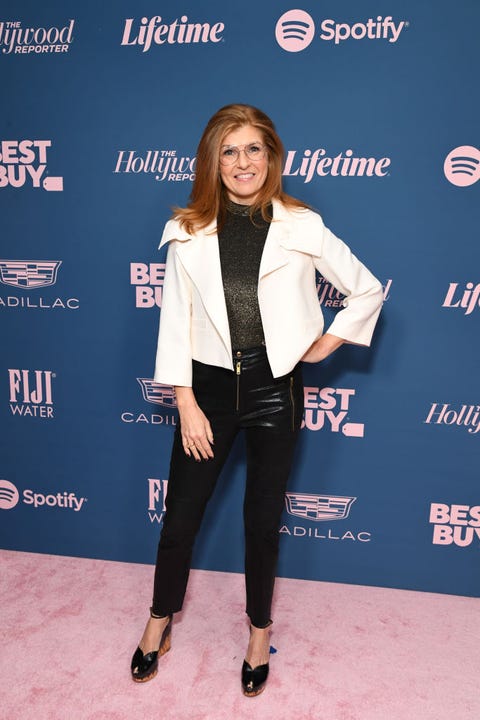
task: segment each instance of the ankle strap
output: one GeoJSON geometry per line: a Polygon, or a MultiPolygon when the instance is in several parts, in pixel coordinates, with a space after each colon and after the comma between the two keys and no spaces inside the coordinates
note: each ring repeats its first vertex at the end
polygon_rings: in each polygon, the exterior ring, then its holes
{"type": "Polygon", "coordinates": [[[162,615],[155,614],[152,607],[150,607],[150,617],[153,619],[162,619],[167,617],[171,617],[168,614],[162,615]]]}
{"type": "Polygon", "coordinates": [[[250,628],[263,629],[265,629],[269,627],[273,624],[273,622],[272,620],[268,620],[270,621],[266,624],[261,626],[257,626],[252,623],[250,624],[250,628]]]}

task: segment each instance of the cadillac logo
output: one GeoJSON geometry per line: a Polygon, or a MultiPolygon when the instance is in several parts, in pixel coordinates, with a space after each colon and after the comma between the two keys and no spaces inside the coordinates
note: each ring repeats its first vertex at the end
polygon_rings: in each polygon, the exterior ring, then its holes
{"type": "Polygon", "coordinates": [[[285,498],[287,512],[292,515],[306,519],[316,521],[323,521],[342,520],[349,516],[350,508],[357,497],[334,496],[293,493],[287,492],[285,498]]]}

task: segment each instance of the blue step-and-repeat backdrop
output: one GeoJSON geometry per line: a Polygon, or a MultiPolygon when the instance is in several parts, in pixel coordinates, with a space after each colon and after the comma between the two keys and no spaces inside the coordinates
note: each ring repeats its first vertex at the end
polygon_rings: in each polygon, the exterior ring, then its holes
{"type": "MultiPolygon", "coordinates": [[[[164,509],[171,441],[177,417],[172,389],[152,381],[166,255],[156,249],[171,206],[186,203],[194,176],[196,146],[207,120],[222,105],[236,101],[257,105],[273,118],[285,145],[285,190],[311,204],[384,284],[384,307],[371,350],[346,345],[322,365],[305,366],[304,424],[281,527],[281,576],[480,596],[480,399],[479,388],[480,246],[478,241],[480,185],[478,62],[479,3],[474,0],[361,0],[327,0],[297,5],[282,1],[152,0],[101,3],[90,0],[3,0],[0,19],[0,65],[2,97],[0,124],[0,443],[0,543],[3,548],[147,563],[153,562],[164,509]]],[[[194,567],[226,571],[243,571],[242,497],[245,471],[240,437],[208,510],[195,552],[194,567]]],[[[340,294],[319,276],[319,301],[330,318],[342,302],[340,294]]]]}

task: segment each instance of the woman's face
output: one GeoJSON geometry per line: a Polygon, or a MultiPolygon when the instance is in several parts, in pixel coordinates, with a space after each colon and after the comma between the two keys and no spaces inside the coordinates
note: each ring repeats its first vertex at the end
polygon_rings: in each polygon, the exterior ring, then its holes
{"type": "Polygon", "coordinates": [[[230,200],[239,204],[250,205],[254,203],[258,194],[266,180],[268,172],[268,160],[267,151],[264,146],[262,133],[250,124],[233,131],[225,136],[221,144],[219,168],[220,176],[225,187],[230,200]],[[248,156],[246,149],[250,150],[248,156]]]}

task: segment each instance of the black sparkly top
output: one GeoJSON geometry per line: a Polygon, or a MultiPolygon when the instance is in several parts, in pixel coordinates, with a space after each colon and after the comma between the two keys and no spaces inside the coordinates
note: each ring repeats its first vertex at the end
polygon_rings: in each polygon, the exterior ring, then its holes
{"type": "MultiPolygon", "coordinates": [[[[218,234],[222,277],[233,350],[255,347],[262,344],[264,336],[258,301],[258,279],[261,258],[270,223],[263,219],[260,211],[256,212],[251,220],[249,214],[250,206],[240,205],[229,201],[224,225],[218,234]]],[[[271,216],[271,207],[268,212],[271,216]]]]}

